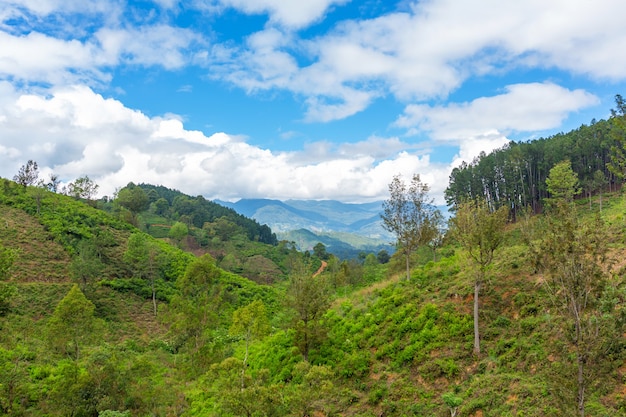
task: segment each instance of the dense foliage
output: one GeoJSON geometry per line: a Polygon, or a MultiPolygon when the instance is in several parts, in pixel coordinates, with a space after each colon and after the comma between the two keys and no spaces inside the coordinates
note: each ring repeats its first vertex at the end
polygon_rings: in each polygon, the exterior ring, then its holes
{"type": "Polygon", "coordinates": [[[623,144],[616,138],[625,136],[620,124],[625,116],[621,112],[614,112],[613,118],[607,120],[594,121],[567,133],[561,133],[548,138],[542,138],[525,142],[511,142],[502,148],[488,154],[482,153],[470,163],[465,162],[453,170],[450,176],[450,181],[445,193],[448,205],[454,207],[466,199],[484,198],[494,208],[505,206],[509,207],[513,216],[516,216],[529,205],[536,213],[542,210],[544,198],[549,197],[545,182],[551,168],[557,163],[567,159],[571,161],[572,167],[579,179],[586,196],[608,190],[614,190],[621,182],[621,178],[615,169],[611,169],[617,151],[623,149],[623,144]]]}
{"type": "MultiPolygon", "coordinates": [[[[198,228],[202,228],[208,222],[214,222],[221,219],[231,222],[243,229],[249,240],[274,245],[278,244],[276,236],[267,225],[261,225],[254,220],[239,214],[234,210],[205,199],[201,196],[191,197],[181,192],[164,187],[145,184],[139,184],[138,187],[142,189],[146,194],[150,203],[155,205],[155,212],[164,217],[182,221],[198,228]]],[[[130,183],[128,187],[133,188],[130,183]]],[[[119,192],[123,193],[124,189],[119,192]]]]}

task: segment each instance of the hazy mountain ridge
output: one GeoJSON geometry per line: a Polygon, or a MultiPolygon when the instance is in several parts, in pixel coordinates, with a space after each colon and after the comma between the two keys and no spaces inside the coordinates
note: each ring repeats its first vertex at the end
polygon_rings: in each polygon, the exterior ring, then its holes
{"type": "Polygon", "coordinates": [[[242,199],[234,203],[218,201],[218,203],[234,209],[241,214],[254,219],[271,227],[274,232],[283,232],[305,228],[315,232],[324,232],[337,231],[350,232],[371,237],[385,236],[390,234],[383,229],[380,214],[382,210],[382,202],[355,204],[342,203],[334,200],[288,200],[284,201],[268,199],[242,199]],[[363,232],[372,225],[376,225],[379,233],[363,232]]]}
{"type": "MultiPolygon", "coordinates": [[[[297,230],[301,236],[303,229],[311,232],[318,236],[320,241],[329,243],[333,240],[346,243],[356,249],[365,249],[382,245],[387,245],[394,240],[393,236],[383,228],[380,216],[382,209],[382,201],[361,204],[351,203],[344,203],[333,200],[288,200],[284,201],[268,199],[242,199],[234,203],[217,201],[218,203],[234,209],[241,214],[254,219],[262,224],[266,224],[281,238],[291,240],[297,230]],[[354,241],[362,241],[358,246],[354,246],[354,241]],[[354,238],[349,237],[354,234],[354,238]]],[[[312,239],[310,235],[303,241],[308,241],[312,239]]],[[[307,249],[306,245],[301,249],[307,249]]]]}

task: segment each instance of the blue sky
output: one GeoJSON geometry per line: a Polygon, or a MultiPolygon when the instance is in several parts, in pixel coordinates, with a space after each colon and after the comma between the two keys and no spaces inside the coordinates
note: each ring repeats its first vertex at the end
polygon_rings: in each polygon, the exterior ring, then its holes
{"type": "Polygon", "coordinates": [[[130,181],[165,185],[190,194],[225,200],[244,198],[334,199],[346,202],[364,202],[387,198],[387,186],[394,175],[419,173],[439,205],[452,167],[507,143],[552,135],[609,116],[615,94],[626,92],[626,4],[621,0],[429,0],[425,1],[339,0],[171,0],[139,1],[103,0],[4,0],[0,5],[0,176],[10,179],[29,158],[37,161],[43,178],[54,172],[67,182],[86,174],[100,185],[101,195],[110,195],[130,181]]]}

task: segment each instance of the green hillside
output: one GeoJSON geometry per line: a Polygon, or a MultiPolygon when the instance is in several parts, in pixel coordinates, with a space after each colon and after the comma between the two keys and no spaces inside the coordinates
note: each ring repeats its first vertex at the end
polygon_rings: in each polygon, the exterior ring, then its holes
{"type": "MultiPolygon", "coordinates": [[[[82,201],[0,178],[0,416],[317,416],[593,416],[626,415],[626,290],[623,259],[626,253],[626,201],[622,194],[596,191],[588,199],[551,172],[542,215],[517,210],[516,221],[507,224],[493,260],[480,270],[464,248],[459,220],[449,232],[434,261],[431,249],[424,246],[411,255],[411,278],[406,280],[401,251],[382,265],[373,253],[358,261],[346,261],[320,250],[300,253],[289,242],[265,243],[249,232],[256,224],[223,216],[198,217],[207,207],[200,201],[176,194],[179,203],[156,203],[170,191],[128,193],[110,201],[82,201]],[[474,352],[473,288],[482,270],[479,310],[480,352],[474,352]],[[571,315],[569,290],[577,303],[578,318],[571,315]]],[[[575,180],[569,162],[559,172],[575,180]]],[[[462,218],[466,206],[459,202],[455,218],[462,218]]]]}
{"type": "MultiPolygon", "coordinates": [[[[157,279],[158,315],[154,317],[147,279],[136,276],[124,255],[129,237],[140,231],[99,210],[65,196],[45,194],[38,215],[30,190],[7,181],[3,184],[0,237],[3,247],[19,251],[5,285],[13,288],[6,311],[0,319],[0,409],[3,415],[69,415],[302,416],[306,415],[363,416],[449,416],[455,401],[459,401],[458,416],[572,416],[571,366],[559,337],[561,322],[542,283],[545,276],[536,272],[516,226],[511,226],[505,246],[500,250],[483,291],[481,309],[483,354],[472,354],[472,269],[460,250],[453,245],[441,250],[443,259],[414,267],[410,283],[402,279],[402,263],[399,259],[383,266],[367,259],[360,272],[363,279],[351,285],[349,265],[328,267],[314,286],[327,288],[322,316],[310,330],[309,362],[304,361],[301,346],[302,324],[294,316],[289,283],[281,279],[272,286],[261,285],[216,268],[213,258],[195,258],[165,242],[154,241],[171,259],[157,279]],[[101,235],[109,236],[102,252],[104,268],[82,291],[87,298],[72,303],[93,306],[93,312],[59,334],[54,320],[72,293],[73,263],[79,258],[80,241],[101,235]],[[261,300],[270,327],[249,339],[233,329],[233,314],[255,300],[261,300]],[[70,347],[80,346],[79,355],[70,347]]],[[[590,388],[586,415],[599,416],[626,413],[624,347],[622,342],[612,345],[604,363],[596,364],[601,379],[590,388]]],[[[606,196],[601,216],[609,223],[610,258],[618,260],[624,255],[624,203],[621,196],[606,196]]],[[[619,273],[613,276],[613,297],[624,302],[623,281],[619,273]]],[[[591,217],[600,207],[579,202],[583,218],[591,217]]],[[[287,275],[311,274],[294,265],[287,275]]]]}

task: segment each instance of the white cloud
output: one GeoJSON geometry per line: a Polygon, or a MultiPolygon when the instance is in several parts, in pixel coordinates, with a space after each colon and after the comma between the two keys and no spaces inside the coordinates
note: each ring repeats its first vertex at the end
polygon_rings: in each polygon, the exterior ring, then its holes
{"type": "MultiPolygon", "coordinates": [[[[399,100],[407,102],[445,98],[472,76],[502,75],[515,70],[538,69],[556,69],[597,79],[616,81],[625,80],[626,54],[619,53],[626,42],[626,28],[621,18],[626,12],[626,4],[621,0],[557,0],[549,2],[541,0],[520,1],[482,0],[432,0],[413,4],[410,13],[391,13],[375,18],[340,22],[332,31],[310,40],[297,39],[292,32],[287,38],[293,41],[258,44],[254,39],[276,29],[270,27],[250,37],[245,49],[224,49],[229,69],[237,69],[223,75],[226,79],[248,90],[285,89],[304,97],[308,108],[306,119],[310,121],[327,121],[348,117],[364,109],[377,97],[392,94],[399,100]],[[307,64],[296,65],[297,57],[302,57],[307,64]]],[[[212,57],[215,65],[224,64],[217,53],[212,57]]],[[[270,7],[264,2],[258,8],[270,7]]]]}
{"type": "Polygon", "coordinates": [[[191,58],[186,49],[196,42],[202,42],[201,37],[190,30],[159,24],[151,26],[144,26],[132,29],[115,29],[103,28],[94,35],[101,49],[99,52],[106,57],[104,64],[109,65],[117,64],[121,62],[132,65],[155,66],[161,66],[169,70],[180,68],[190,62],[191,58]]]}
{"type": "Polygon", "coordinates": [[[410,105],[406,107],[404,113],[395,123],[400,127],[429,132],[431,137],[438,140],[456,141],[481,135],[496,130],[505,134],[513,132],[530,132],[556,128],[567,118],[570,113],[600,103],[597,97],[582,90],[570,90],[551,83],[531,83],[506,86],[504,94],[490,97],[482,97],[469,102],[436,106],[422,105],[410,105]]]}
{"type": "Polygon", "coordinates": [[[67,41],[54,38],[40,33],[34,32],[24,36],[14,36],[0,31],[0,76],[9,77],[21,80],[40,82],[61,83],[82,78],[92,78],[103,79],[108,77],[98,70],[97,65],[96,50],[90,45],[86,45],[76,40],[67,41]]]}
{"type": "Polygon", "coordinates": [[[274,152],[249,145],[240,138],[221,133],[206,136],[202,132],[187,130],[178,118],[149,117],[138,111],[126,107],[117,100],[107,99],[85,87],[58,88],[45,95],[21,93],[3,82],[0,89],[7,94],[0,102],[0,176],[11,178],[28,159],[36,159],[42,171],[59,173],[65,182],[87,174],[99,184],[101,193],[111,195],[115,189],[131,181],[165,185],[193,195],[203,194],[208,198],[235,199],[245,197],[335,199],[346,201],[360,201],[387,198],[387,185],[394,175],[400,173],[409,176],[416,172],[425,172],[423,179],[433,184],[433,192],[442,194],[449,167],[431,163],[427,155],[418,155],[400,151],[402,144],[398,139],[373,138],[356,146],[364,146],[363,152],[353,154],[348,145],[332,160],[326,152],[303,157],[304,152],[274,152]],[[381,159],[367,154],[374,148],[381,159]]]}
{"type": "Polygon", "coordinates": [[[31,13],[38,16],[46,16],[58,12],[71,13],[69,12],[94,13],[98,13],[109,12],[117,6],[116,1],[98,0],[92,0],[88,1],[80,0],[4,0],[1,9],[4,13],[3,14],[15,16],[25,13],[31,13]]]}
{"type": "Polygon", "coordinates": [[[300,0],[296,1],[290,0],[219,0],[223,4],[235,8],[247,14],[256,14],[267,13],[270,17],[269,22],[292,28],[300,28],[305,27],[322,18],[327,10],[334,5],[342,5],[350,0],[300,0]]]}

